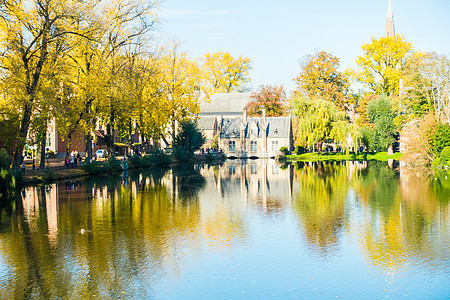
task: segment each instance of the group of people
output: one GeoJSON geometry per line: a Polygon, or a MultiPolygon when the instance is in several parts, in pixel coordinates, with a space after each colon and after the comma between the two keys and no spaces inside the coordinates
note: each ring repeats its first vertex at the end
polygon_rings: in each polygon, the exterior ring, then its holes
{"type": "Polygon", "coordinates": [[[70,153],[70,154],[68,158],[67,156],[65,162],[66,168],[72,168],[77,166],[82,163],[82,158],[79,152],[75,150],[70,153]]]}
{"type": "Polygon", "coordinates": [[[221,153],[223,152],[222,149],[216,150],[218,149],[208,148],[201,148],[200,150],[202,154],[211,153],[221,153]]]}

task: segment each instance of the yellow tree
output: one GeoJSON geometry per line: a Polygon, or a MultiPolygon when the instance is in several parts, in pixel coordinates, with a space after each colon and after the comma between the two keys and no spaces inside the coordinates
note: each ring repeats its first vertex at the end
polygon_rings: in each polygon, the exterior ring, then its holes
{"type": "Polygon", "coordinates": [[[106,86],[103,81],[104,73],[101,56],[101,52],[99,48],[100,44],[96,41],[99,37],[100,29],[95,33],[91,34],[89,38],[73,37],[65,42],[68,49],[61,58],[58,64],[54,69],[57,73],[52,83],[58,90],[52,106],[52,116],[54,117],[59,136],[67,143],[66,155],[69,154],[73,136],[77,132],[85,134],[86,147],[88,158],[92,158],[91,136],[91,132],[93,128],[93,121],[99,108],[101,103],[105,102],[106,86]]]}
{"type": "Polygon", "coordinates": [[[138,0],[114,0],[106,2],[102,12],[104,19],[103,29],[105,29],[100,39],[101,42],[103,66],[106,70],[104,80],[107,86],[107,98],[101,110],[103,122],[108,123],[108,133],[110,150],[114,153],[114,139],[116,126],[119,126],[119,131],[127,130],[120,126],[125,123],[120,122],[130,110],[129,104],[129,99],[124,92],[127,84],[127,73],[126,69],[130,66],[126,51],[129,46],[138,44],[150,41],[145,39],[154,28],[157,21],[157,11],[160,2],[157,0],[152,1],[138,0]]]}
{"type": "Polygon", "coordinates": [[[161,94],[165,109],[170,117],[172,128],[171,133],[173,138],[176,133],[176,123],[184,119],[192,117],[196,117],[200,110],[199,105],[199,95],[196,89],[200,83],[200,71],[197,63],[193,61],[187,56],[186,52],[181,51],[179,43],[174,42],[166,51],[162,57],[160,63],[160,68],[161,73],[159,85],[162,92],[161,94]]]}
{"type": "Polygon", "coordinates": [[[343,109],[345,105],[350,104],[353,100],[349,90],[349,79],[347,74],[343,73],[338,70],[340,62],[339,58],[336,57],[329,53],[323,51],[312,55],[307,55],[300,61],[301,71],[299,75],[294,79],[297,85],[297,88],[295,94],[299,96],[304,95],[311,98],[319,98],[333,102],[339,107],[343,109]]]}
{"type": "Polygon", "coordinates": [[[203,63],[202,68],[203,77],[202,86],[207,95],[214,93],[227,93],[245,90],[245,84],[249,82],[250,59],[240,56],[236,59],[232,57],[230,53],[226,52],[217,52],[212,54],[208,53],[202,58],[203,63]]]}
{"type": "Polygon", "coordinates": [[[388,96],[394,95],[398,95],[399,91],[399,84],[402,77],[402,71],[413,50],[412,44],[406,41],[405,38],[399,35],[396,35],[391,37],[387,36],[376,39],[374,37],[370,43],[362,45],[363,55],[357,58],[357,63],[361,70],[357,75],[357,79],[377,94],[384,94],[388,96]]]}
{"type": "Polygon", "coordinates": [[[90,14],[86,9],[94,7],[94,4],[87,1],[82,4],[76,4],[72,1],[60,0],[35,0],[29,1],[11,0],[2,2],[2,17],[0,21],[3,33],[0,47],[3,51],[0,61],[3,71],[1,75],[3,80],[15,82],[14,105],[19,112],[18,139],[14,156],[15,166],[19,165],[27,136],[29,132],[32,116],[36,108],[43,71],[46,67],[49,60],[54,60],[53,55],[57,55],[62,52],[58,47],[64,39],[73,34],[81,36],[92,30],[88,21],[90,14]]]}

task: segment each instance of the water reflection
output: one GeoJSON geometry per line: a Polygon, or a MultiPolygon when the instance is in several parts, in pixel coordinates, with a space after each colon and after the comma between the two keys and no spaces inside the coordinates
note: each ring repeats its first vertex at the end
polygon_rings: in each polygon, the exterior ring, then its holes
{"type": "MultiPolygon", "coordinates": [[[[257,264],[267,265],[269,256],[276,257],[287,244],[291,254],[280,257],[272,268],[302,270],[308,267],[321,276],[330,276],[318,262],[334,260],[348,256],[352,257],[350,268],[364,270],[364,276],[369,276],[364,268],[366,261],[392,282],[400,272],[410,272],[413,279],[419,272],[448,279],[449,259],[449,184],[447,178],[431,176],[399,165],[373,162],[276,164],[271,161],[231,161],[221,166],[184,165],[174,168],[125,173],[109,177],[92,178],[84,181],[69,181],[25,189],[20,198],[2,208],[0,223],[0,294],[2,298],[109,297],[141,297],[168,296],[168,290],[175,288],[169,282],[192,279],[217,267],[216,263],[222,259],[236,262],[236,251],[244,253],[257,264]],[[360,253],[364,260],[359,261],[350,253],[360,253]],[[191,270],[198,265],[203,267],[199,274],[191,270]],[[290,226],[293,219],[297,228],[290,226]],[[278,238],[282,234],[284,245],[278,238]]],[[[293,284],[306,274],[296,273],[289,277],[293,284]]],[[[274,280],[269,274],[275,270],[267,270],[268,285],[274,280]]],[[[262,296],[256,288],[253,295],[262,296]]],[[[285,282],[275,284],[281,289],[285,282]]],[[[240,276],[250,276],[244,271],[240,276]]],[[[223,292],[216,289],[216,295],[223,292]]],[[[199,285],[197,292],[203,291],[199,285]]]]}
{"type": "Polygon", "coordinates": [[[229,197],[233,195],[240,198],[246,206],[259,209],[269,214],[273,212],[278,212],[291,204],[292,198],[293,172],[293,165],[288,165],[282,168],[274,162],[270,163],[262,160],[248,162],[234,161],[228,163],[221,167],[217,166],[204,170],[203,174],[205,177],[214,176],[217,192],[223,197],[229,197]]]}

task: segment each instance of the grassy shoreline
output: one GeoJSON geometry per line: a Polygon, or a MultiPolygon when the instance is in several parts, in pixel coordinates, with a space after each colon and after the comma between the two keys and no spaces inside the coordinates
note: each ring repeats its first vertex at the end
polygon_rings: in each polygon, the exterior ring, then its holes
{"type": "Polygon", "coordinates": [[[388,161],[389,159],[400,160],[403,155],[402,153],[395,153],[394,155],[390,155],[386,152],[377,152],[373,153],[361,152],[356,153],[352,152],[348,154],[344,153],[335,153],[325,152],[323,153],[314,152],[310,153],[306,153],[298,155],[286,155],[287,161],[345,161],[349,160],[354,161],[372,161],[370,160],[379,161],[388,161]]]}
{"type": "Polygon", "coordinates": [[[160,164],[142,165],[138,165],[131,163],[131,161],[127,160],[128,165],[126,170],[121,169],[122,160],[116,159],[113,163],[117,166],[111,166],[111,162],[106,160],[104,161],[94,162],[99,165],[93,166],[94,168],[90,170],[83,167],[67,168],[53,168],[39,169],[31,171],[27,171],[24,173],[20,183],[21,188],[32,185],[46,183],[50,183],[62,180],[87,177],[106,176],[115,173],[120,173],[124,171],[141,169],[163,168],[185,163],[204,163],[215,164],[223,161],[225,159],[218,157],[209,157],[205,156],[201,157],[197,157],[189,161],[184,162],[180,162],[170,159],[167,161],[160,164]]]}
{"type": "MultiPolygon", "coordinates": [[[[114,173],[120,172],[123,170],[109,170],[104,173],[98,173],[94,174],[80,168],[71,168],[67,169],[47,169],[31,171],[28,171],[24,174],[20,186],[24,187],[37,184],[48,183],[63,180],[86,177],[107,175],[114,173]]],[[[286,155],[286,161],[345,161],[350,160],[355,161],[368,161],[372,160],[381,161],[388,161],[388,159],[393,159],[398,160],[402,157],[402,153],[396,153],[391,156],[387,155],[387,152],[369,153],[361,152],[356,154],[351,151],[348,155],[345,153],[318,153],[306,153],[299,155],[286,155]]],[[[214,162],[214,160],[210,161],[205,158],[201,159],[196,158],[195,162],[214,162]]],[[[137,167],[130,165],[130,169],[138,169],[143,167],[137,167]]],[[[160,166],[155,165],[146,167],[144,168],[156,168],[160,166]]],[[[174,165],[173,161],[166,165],[174,165]]]]}

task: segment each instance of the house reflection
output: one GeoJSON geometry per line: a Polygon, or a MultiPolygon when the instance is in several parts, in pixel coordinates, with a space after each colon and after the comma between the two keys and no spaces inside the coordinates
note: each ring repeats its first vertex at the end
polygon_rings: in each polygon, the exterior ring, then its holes
{"type": "Polygon", "coordinates": [[[202,175],[206,177],[213,176],[214,178],[217,193],[223,197],[228,197],[238,193],[246,207],[258,208],[268,213],[281,211],[286,207],[290,207],[292,200],[293,170],[291,164],[287,164],[286,167],[282,167],[273,160],[233,160],[226,163],[219,167],[213,168],[206,168],[202,170],[202,175]]]}
{"type": "Polygon", "coordinates": [[[22,195],[22,203],[25,220],[28,224],[30,231],[35,232],[39,231],[39,225],[40,211],[41,213],[44,209],[46,213],[48,232],[47,234],[50,246],[55,247],[57,243],[58,225],[58,203],[57,199],[58,195],[58,188],[57,184],[52,184],[50,185],[46,185],[35,187],[30,187],[23,190],[22,195]]]}

